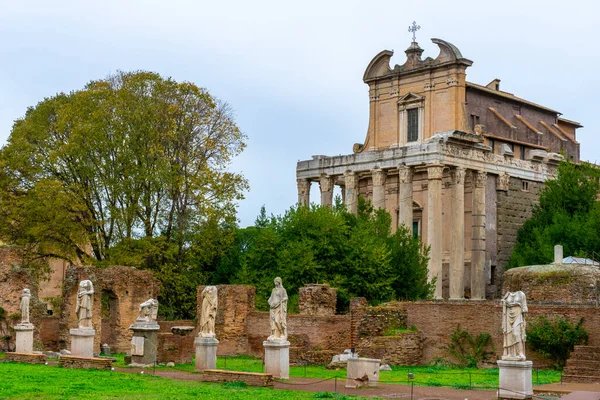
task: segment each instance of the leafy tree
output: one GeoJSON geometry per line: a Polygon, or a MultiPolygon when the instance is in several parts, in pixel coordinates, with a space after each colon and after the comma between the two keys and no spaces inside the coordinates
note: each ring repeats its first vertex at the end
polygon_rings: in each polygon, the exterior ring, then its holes
{"type": "Polygon", "coordinates": [[[550,320],[545,317],[539,317],[537,321],[529,323],[527,331],[528,342],[532,349],[550,358],[556,362],[556,366],[560,369],[564,367],[575,345],[583,344],[587,344],[588,339],[588,335],[586,331],[583,327],[583,319],[582,317],[576,325],[560,317],[550,320]]]}
{"type": "MultiPolygon", "coordinates": [[[[442,347],[448,357],[456,360],[456,365],[463,368],[475,368],[479,363],[491,361],[495,353],[494,347],[492,341],[491,335],[487,333],[481,333],[476,336],[474,336],[466,330],[457,325],[455,331],[449,336],[450,342],[442,347]]],[[[444,359],[443,362],[452,364],[452,362],[444,359]]]]}
{"type": "Polygon", "coordinates": [[[376,210],[360,198],[357,215],[349,214],[339,200],[332,208],[315,206],[308,207],[302,206],[292,207],[282,215],[268,217],[263,206],[254,226],[237,230],[233,245],[221,261],[214,275],[216,283],[242,283],[255,285],[257,289],[256,304],[259,309],[268,309],[266,301],[273,286],[273,278],[281,276],[290,297],[290,307],[296,303],[298,288],[310,283],[328,283],[338,290],[338,310],[347,309],[351,297],[364,296],[373,304],[396,299],[408,299],[427,298],[431,292],[431,286],[427,281],[427,249],[405,229],[400,229],[395,233],[391,234],[391,218],[385,210],[376,210]]]}
{"type": "Polygon", "coordinates": [[[161,313],[174,318],[189,318],[195,315],[195,287],[208,281],[234,237],[236,204],[248,186],[244,177],[229,170],[230,163],[245,147],[245,136],[236,125],[231,107],[212,96],[206,90],[188,82],[177,82],[154,73],[140,72],[120,72],[105,79],[90,82],[81,90],[46,98],[15,122],[7,145],[0,150],[0,240],[22,246],[28,264],[50,257],[61,258],[77,264],[128,265],[151,269],[161,281],[161,313]]]}
{"type": "Polygon", "coordinates": [[[120,72],[105,79],[91,82],[81,90],[48,98],[28,109],[25,117],[15,122],[7,145],[0,151],[0,210],[0,236],[15,244],[31,245],[41,256],[52,256],[80,262],[108,259],[111,247],[123,240],[164,236],[166,240],[177,244],[180,254],[189,245],[195,232],[208,220],[225,220],[235,214],[235,201],[240,199],[247,184],[243,177],[227,170],[229,163],[244,147],[244,136],[236,125],[228,105],[213,98],[206,90],[188,82],[179,83],[150,72],[120,72]]]}
{"type": "Polygon", "coordinates": [[[540,193],[539,205],[534,206],[532,217],[524,223],[517,233],[517,240],[507,268],[529,265],[546,264],[553,260],[553,247],[557,244],[563,245],[565,253],[578,256],[587,256],[600,253],[600,206],[596,200],[600,191],[600,171],[596,167],[585,163],[576,164],[566,161],[559,164],[557,178],[545,182],[545,186],[540,193]]]}

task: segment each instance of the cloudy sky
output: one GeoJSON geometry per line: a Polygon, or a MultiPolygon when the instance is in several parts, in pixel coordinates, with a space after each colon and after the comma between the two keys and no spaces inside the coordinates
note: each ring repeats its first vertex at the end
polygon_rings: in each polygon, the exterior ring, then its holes
{"type": "MultiPolygon", "coordinates": [[[[475,64],[467,70],[467,80],[485,85],[494,78],[501,78],[501,89],[562,112],[564,117],[584,124],[579,132],[582,160],[600,161],[599,77],[598,79],[600,24],[597,17],[600,7],[593,1],[480,1],[352,1],[256,1],[154,0],[54,1],[0,0],[0,145],[5,145],[14,120],[24,115],[26,109],[47,96],[83,87],[90,80],[102,78],[118,70],[149,70],[208,88],[213,95],[232,104],[239,125],[248,136],[248,147],[231,167],[248,177],[251,189],[239,206],[240,226],[251,225],[263,204],[269,213],[280,214],[297,200],[295,163],[316,154],[350,154],[354,143],[364,141],[368,119],[368,92],[361,76],[372,57],[383,49],[396,50],[392,63],[402,64],[411,36],[406,29],[414,19],[422,27],[416,37],[426,56],[437,57],[437,47],[428,40],[437,36],[454,44],[475,64]]],[[[313,184],[313,199],[318,199],[318,186],[313,184]]]]}

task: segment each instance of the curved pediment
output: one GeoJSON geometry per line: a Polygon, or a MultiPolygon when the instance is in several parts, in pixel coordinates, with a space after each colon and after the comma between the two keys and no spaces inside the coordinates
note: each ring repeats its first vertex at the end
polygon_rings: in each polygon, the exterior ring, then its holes
{"type": "Polygon", "coordinates": [[[437,45],[441,51],[434,61],[434,63],[441,63],[451,61],[455,61],[459,59],[463,59],[462,53],[460,51],[456,46],[448,42],[441,39],[433,38],[430,40],[437,45]]]}
{"type": "Polygon", "coordinates": [[[363,76],[363,81],[367,82],[367,80],[388,74],[392,71],[389,66],[389,62],[394,53],[388,50],[383,50],[373,58],[367,67],[363,76]]]}

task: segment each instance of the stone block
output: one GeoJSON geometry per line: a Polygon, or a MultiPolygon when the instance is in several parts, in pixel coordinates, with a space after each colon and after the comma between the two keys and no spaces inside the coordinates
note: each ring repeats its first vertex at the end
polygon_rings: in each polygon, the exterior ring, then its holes
{"type": "Polygon", "coordinates": [[[20,352],[9,352],[5,354],[6,360],[11,362],[15,362],[31,364],[45,364],[46,360],[46,356],[43,354],[19,353],[20,352]]]}
{"type": "Polygon", "coordinates": [[[16,347],[15,351],[19,353],[33,353],[33,335],[34,325],[29,323],[22,323],[14,326],[14,329],[16,333],[16,347]]]}
{"type": "Polygon", "coordinates": [[[152,365],[156,362],[157,350],[159,325],[155,323],[146,324],[144,323],[138,323],[129,327],[133,331],[133,335],[131,343],[131,353],[132,360],[131,365],[136,366],[147,366],[152,365]]]}
{"type": "Polygon", "coordinates": [[[94,354],[94,338],[96,333],[94,329],[84,329],[77,328],[73,329],[70,329],[71,341],[71,352],[72,356],[81,357],[92,358],[94,354]]]}
{"type": "Polygon", "coordinates": [[[265,363],[265,373],[271,374],[275,377],[283,379],[289,379],[289,352],[290,342],[286,341],[282,342],[278,342],[264,341],[263,344],[265,353],[264,357],[265,363]]]}
{"type": "Polygon", "coordinates": [[[498,399],[530,399],[533,397],[532,382],[532,361],[509,361],[499,360],[497,361],[499,368],[499,382],[498,399]]]}
{"type": "Polygon", "coordinates": [[[214,338],[203,338],[199,337],[194,340],[196,357],[195,364],[195,370],[200,372],[208,369],[213,370],[216,368],[217,352],[217,348],[219,341],[214,338]]]}
{"type": "Polygon", "coordinates": [[[207,382],[243,382],[250,386],[273,387],[273,376],[270,374],[233,371],[217,370],[204,370],[201,380],[207,382]]]}
{"type": "Polygon", "coordinates": [[[60,356],[58,365],[65,368],[84,369],[112,370],[112,363],[116,360],[113,358],[96,358],[90,357],[64,356],[60,356]]]}
{"type": "Polygon", "coordinates": [[[356,388],[362,386],[369,386],[374,387],[378,386],[381,359],[361,358],[349,358],[347,364],[347,378],[345,386],[347,388],[356,388]]]}

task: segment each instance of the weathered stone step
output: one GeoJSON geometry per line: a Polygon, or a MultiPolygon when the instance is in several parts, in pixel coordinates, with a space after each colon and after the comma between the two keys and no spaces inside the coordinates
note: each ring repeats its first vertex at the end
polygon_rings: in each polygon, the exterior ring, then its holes
{"type": "Polygon", "coordinates": [[[568,368],[570,369],[565,369],[564,374],[567,375],[573,375],[590,376],[594,376],[600,379],[600,371],[597,367],[593,367],[589,368],[578,366],[579,367],[568,368]]]}
{"type": "Polygon", "coordinates": [[[600,346],[591,346],[577,345],[574,347],[574,351],[570,354],[580,354],[578,353],[587,354],[596,354],[600,356],[600,346]]]}
{"type": "Polygon", "coordinates": [[[569,360],[600,360],[600,354],[591,352],[571,352],[569,360]]]}
{"type": "Polygon", "coordinates": [[[566,370],[573,367],[578,368],[578,367],[589,368],[594,368],[600,371],[600,360],[593,360],[573,359],[569,359],[567,362],[565,369],[566,370]]]}

